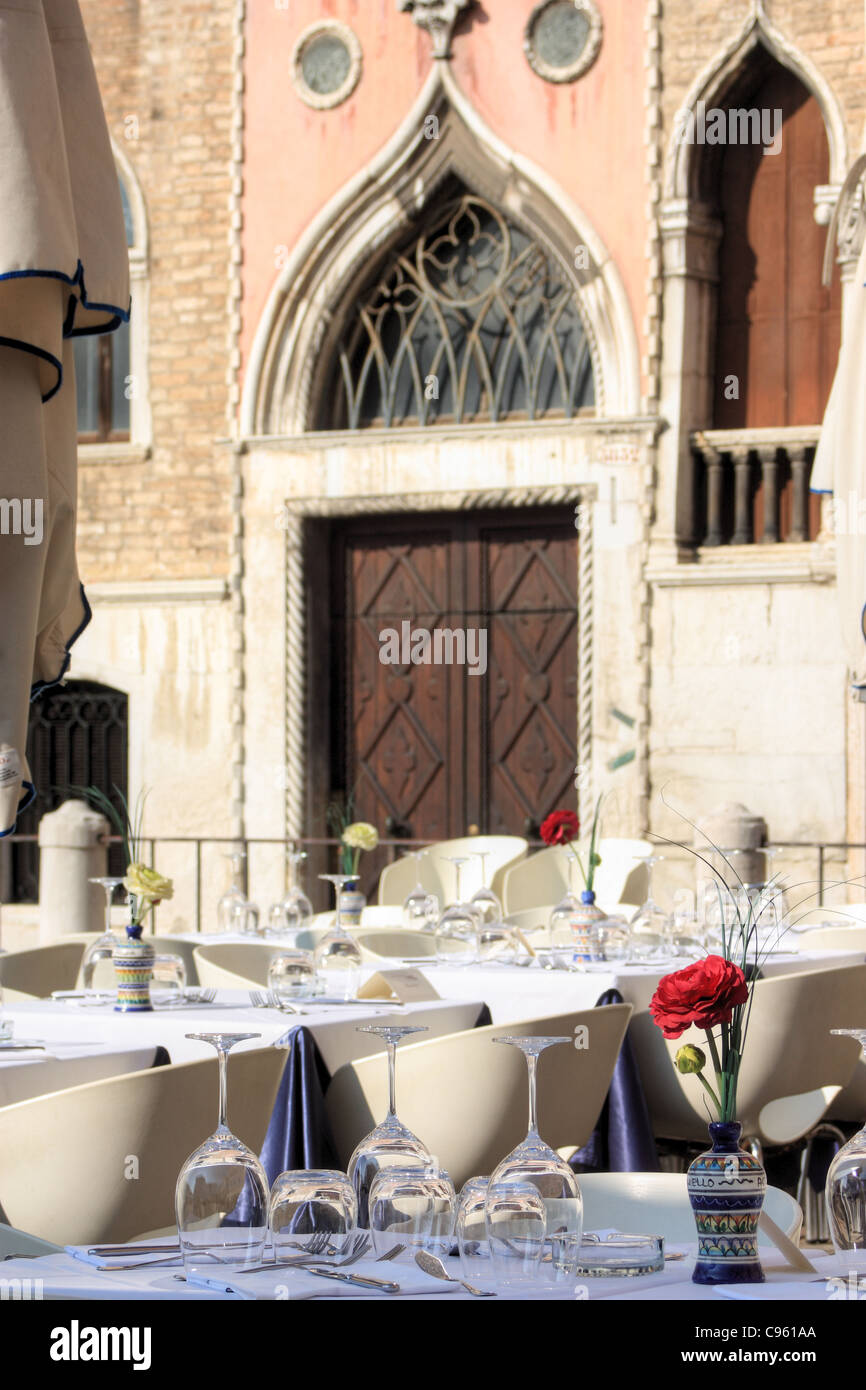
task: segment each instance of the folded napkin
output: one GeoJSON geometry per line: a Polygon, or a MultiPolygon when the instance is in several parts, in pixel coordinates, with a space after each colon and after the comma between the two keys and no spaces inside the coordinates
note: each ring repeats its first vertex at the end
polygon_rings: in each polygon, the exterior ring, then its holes
{"type": "MultiPolygon", "coordinates": [[[[300,1267],[265,1270],[251,1274],[221,1275],[215,1270],[213,1275],[187,1275],[187,1282],[192,1286],[232,1293],[244,1299],[259,1300],[292,1301],[339,1297],[388,1299],[393,1297],[438,1294],[462,1294],[469,1297],[458,1283],[448,1283],[426,1274],[411,1259],[406,1263],[402,1258],[379,1264],[374,1258],[357,1261],[343,1272],[350,1274],[366,1276],[400,1284],[400,1295],[312,1275],[300,1267]]],[[[460,1276],[459,1264],[453,1272],[456,1278],[460,1276]]]]}

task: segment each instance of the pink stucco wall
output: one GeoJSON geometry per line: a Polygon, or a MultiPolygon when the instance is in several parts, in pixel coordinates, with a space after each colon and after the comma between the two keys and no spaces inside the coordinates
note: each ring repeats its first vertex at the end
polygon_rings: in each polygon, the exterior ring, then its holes
{"type": "MultiPolygon", "coordinates": [[[[278,9],[272,0],[254,0],[248,11],[246,83],[242,349],[244,364],[271,288],[278,276],[277,247],[292,248],[312,218],[393,134],[413,102],[431,67],[430,40],[392,0],[291,0],[288,10],[278,9]],[[324,16],[339,19],[354,29],[363,49],[363,76],[351,99],[333,110],[317,112],[299,100],[289,78],[290,55],[299,33],[324,16]]],[[[645,300],[646,162],[644,139],[643,0],[597,0],[605,23],[604,45],[592,69],[575,83],[556,85],[540,80],[529,67],[522,50],[523,29],[534,0],[483,0],[454,37],[452,70],[460,86],[494,134],[549,173],[584,212],[608,248],[627,289],[637,333],[641,330],[645,300]]]]}

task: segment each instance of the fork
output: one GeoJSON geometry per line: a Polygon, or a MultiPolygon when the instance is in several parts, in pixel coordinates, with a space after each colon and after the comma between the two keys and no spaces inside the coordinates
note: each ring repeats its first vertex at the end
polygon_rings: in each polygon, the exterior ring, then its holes
{"type": "MultiPolygon", "coordinates": [[[[325,1258],[324,1251],[328,1248],[329,1240],[328,1236],[314,1237],[307,1249],[314,1251],[313,1256],[301,1255],[283,1260],[267,1262],[238,1271],[244,1274],[284,1268],[303,1267],[317,1260],[321,1261],[325,1258]]],[[[357,1262],[367,1254],[371,1244],[369,1236],[359,1235],[354,1238],[350,1252],[339,1259],[331,1261],[329,1267],[337,1269],[344,1268],[357,1262]]]]}
{"type": "Polygon", "coordinates": [[[213,1003],[216,998],[216,988],[202,988],[194,987],[184,991],[183,1000],[183,1004],[206,1004],[213,1003]]]}
{"type": "Polygon", "coordinates": [[[251,1005],[256,1008],[275,1009],[280,1012],[298,1015],[307,1012],[285,1001],[277,1001],[276,996],[269,990],[266,995],[257,990],[250,990],[249,994],[251,1005]]]}

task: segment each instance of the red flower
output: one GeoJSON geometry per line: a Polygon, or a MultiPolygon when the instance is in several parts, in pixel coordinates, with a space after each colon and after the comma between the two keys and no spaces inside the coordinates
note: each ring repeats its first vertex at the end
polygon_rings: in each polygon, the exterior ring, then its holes
{"type": "Polygon", "coordinates": [[[662,978],[650,1003],[650,1012],[667,1039],[677,1039],[692,1024],[704,1030],[731,1021],[733,1009],[748,1001],[748,986],[741,968],[724,957],[710,955],[704,959],[662,978]]]}
{"type": "Polygon", "coordinates": [[[573,812],[565,810],[561,810],[550,813],[542,823],[540,829],[540,836],[547,846],[566,845],[578,837],[580,825],[577,815],[573,812]]]}

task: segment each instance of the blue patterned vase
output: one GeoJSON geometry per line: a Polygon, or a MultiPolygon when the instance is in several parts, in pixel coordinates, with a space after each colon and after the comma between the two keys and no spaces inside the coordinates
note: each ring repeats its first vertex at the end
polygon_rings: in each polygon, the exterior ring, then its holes
{"type": "Polygon", "coordinates": [[[340,915],[342,924],[345,929],[350,930],[360,925],[362,913],[367,904],[366,896],[358,890],[356,881],[346,883],[340,893],[340,915]]]}
{"type": "Polygon", "coordinates": [[[688,1169],[687,1188],[696,1223],[698,1238],[698,1258],[691,1280],[699,1284],[764,1282],[764,1276],[758,1253],[758,1222],[767,1187],[766,1174],[761,1164],[749,1153],[739,1148],[741,1125],[735,1122],[717,1123],[708,1125],[714,1148],[697,1157],[688,1169]]]}
{"type": "Polygon", "coordinates": [[[144,1012],[153,1010],[150,994],[155,952],[152,944],[141,941],[142,925],[131,924],[126,927],[126,940],[121,942],[114,950],[113,957],[117,995],[114,1011],[125,1012],[144,1012]]]}
{"type": "Polygon", "coordinates": [[[595,891],[584,889],[581,893],[581,906],[571,914],[569,920],[574,941],[574,960],[588,962],[602,959],[601,940],[598,924],[607,918],[607,914],[595,904],[595,891]]]}

